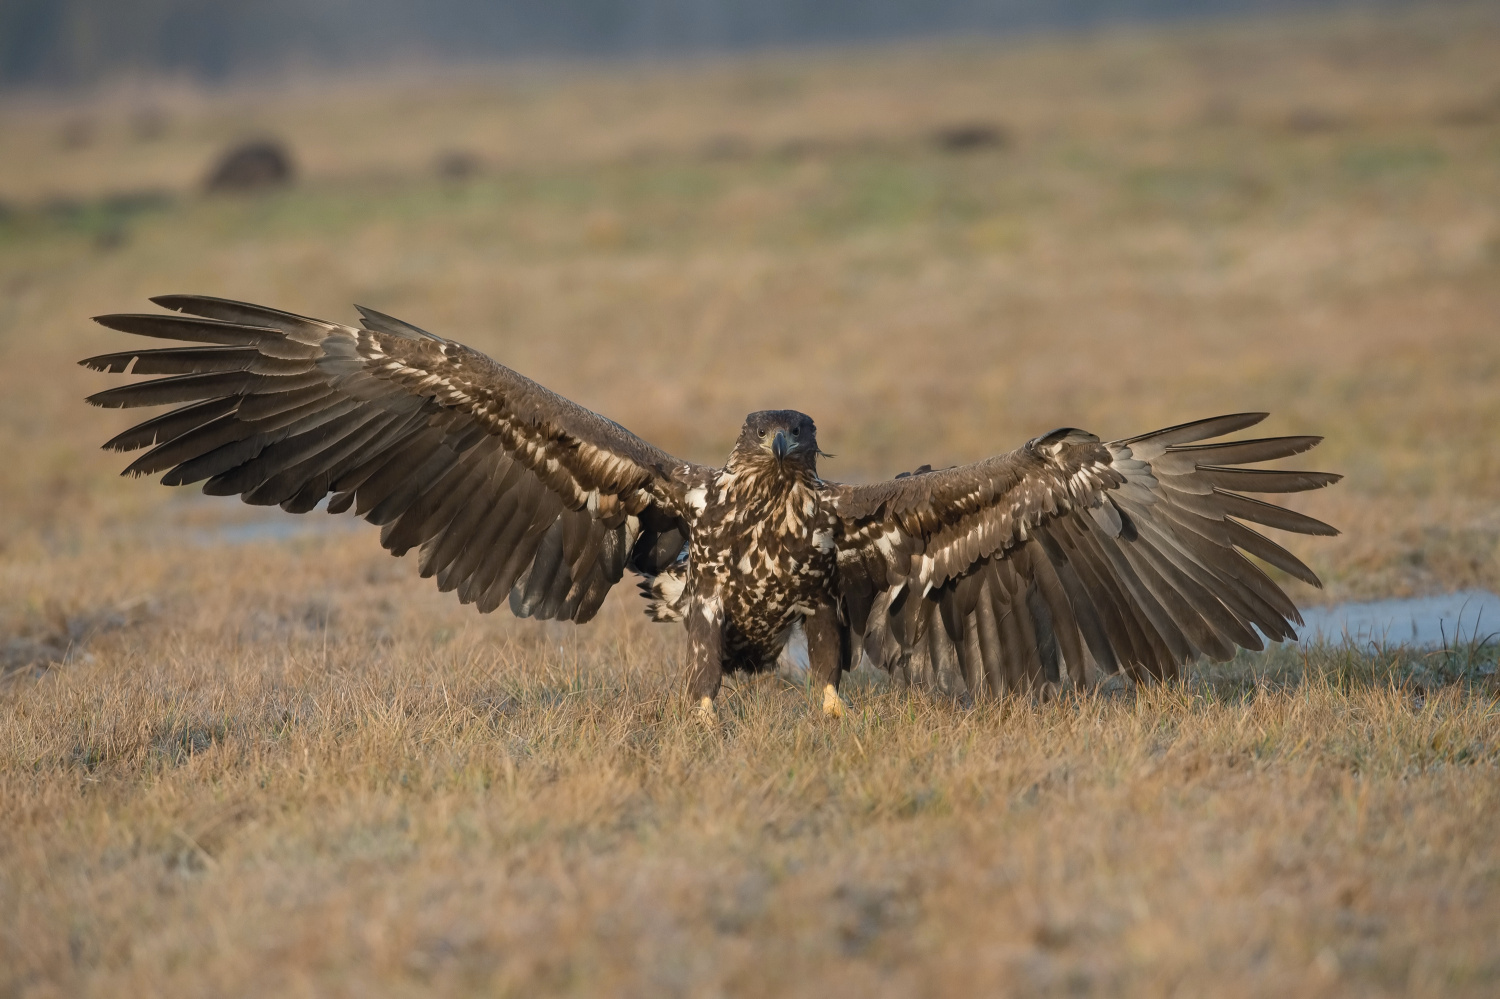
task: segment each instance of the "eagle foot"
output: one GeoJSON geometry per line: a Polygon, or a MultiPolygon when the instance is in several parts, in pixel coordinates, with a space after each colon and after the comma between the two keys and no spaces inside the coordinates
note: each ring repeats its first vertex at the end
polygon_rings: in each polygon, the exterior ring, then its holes
{"type": "Polygon", "coordinates": [[[699,723],[710,729],[714,729],[718,727],[719,717],[713,697],[705,695],[700,700],[694,712],[699,723]]]}
{"type": "Polygon", "coordinates": [[[822,712],[826,717],[839,718],[845,717],[845,703],[831,683],[824,686],[822,712]]]}

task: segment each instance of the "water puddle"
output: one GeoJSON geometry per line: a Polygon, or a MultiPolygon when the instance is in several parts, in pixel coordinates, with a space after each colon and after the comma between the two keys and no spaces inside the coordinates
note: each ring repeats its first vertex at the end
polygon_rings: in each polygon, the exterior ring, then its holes
{"type": "Polygon", "coordinates": [[[196,547],[238,546],[310,539],[371,528],[362,520],[351,515],[329,516],[326,512],[327,499],[306,514],[291,515],[275,507],[257,507],[191,493],[176,498],[163,510],[159,521],[154,525],[157,531],[196,547]]]}
{"type": "Polygon", "coordinates": [[[1416,648],[1450,647],[1500,637],[1500,595],[1482,590],[1465,590],[1441,595],[1344,604],[1301,609],[1307,626],[1299,630],[1299,645],[1341,644],[1346,640],[1359,647],[1403,645],[1416,648]]]}
{"type": "Polygon", "coordinates": [[[207,547],[218,545],[241,545],[311,538],[332,533],[346,533],[364,526],[364,522],[351,517],[336,517],[304,515],[289,515],[277,510],[275,516],[251,519],[240,519],[189,530],[188,535],[195,544],[207,547]]]}

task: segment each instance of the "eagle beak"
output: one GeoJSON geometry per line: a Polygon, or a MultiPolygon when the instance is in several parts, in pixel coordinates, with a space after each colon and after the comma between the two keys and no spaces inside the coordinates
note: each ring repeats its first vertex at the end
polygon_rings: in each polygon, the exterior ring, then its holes
{"type": "Polygon", "coordinates": [[[790,449],[786,436],[784,432],[778,431],[773,439],[771,449],[774,456],[779,463],[784,460],[790,449]]]}

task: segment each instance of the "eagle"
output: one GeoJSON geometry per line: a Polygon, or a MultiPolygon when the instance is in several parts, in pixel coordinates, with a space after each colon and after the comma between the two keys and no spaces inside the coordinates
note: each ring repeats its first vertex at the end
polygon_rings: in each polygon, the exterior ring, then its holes
{"type": "Polygon", "coordinates": [[[102,354],[79,363],[96,371],[154,376],[94,393],[87,402],[108,408],[174,407],[111,438],[106,450],[146,450],[123,471],[128,475],[165,473],[161,481],[297,513],[350,511],[379,527],[381,544],[397,557],[417,548],[420,574],[486,613],[505,603],[520,617],[587,622],[628,569],[640,577],[650,616],[686,627],[689,704],[711,722],[724,674],[771,671],[797,626],[806,634],[810,677],[828,715],[843,716],[840,680],[862,657],[901,677],[947,668],[971,698],[1052,692],[1122,671],[1136,681],[1172,678],[1201,656],[1218,661],[1297,636],[1298,609],[1258,562],[1317,587],[1322,584],[1307,564],[1250,525],[1307,535],[1338,534],[1324,522],[1246,494],[1294,493],[1333,484],[1337,473],[1244,467],[1304,453],[1322,440],[1312,435],[1223,440],[1264,420],[1266,413],[1226,414],[1111,442],[1074,427],[1052,430],[1007,453],[940,470],[927,466],[880,483],[848,484],[822,479],[813,418],[789,409],[751,413],[721,469],[681,460],[473,349],[362,306],[358,328],[221,298],[172,294],[150,300],[167,312],[97,316],[110,329],[177,345],[102,354]]]}

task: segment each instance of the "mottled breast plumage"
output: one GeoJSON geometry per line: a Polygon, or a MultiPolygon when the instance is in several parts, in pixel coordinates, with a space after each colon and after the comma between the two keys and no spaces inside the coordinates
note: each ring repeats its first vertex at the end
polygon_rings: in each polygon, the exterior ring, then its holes
{"type": "Polygon", "coordinates": [[[788,631],[799,619],[836,600],[835,585],[837,520],[824,499],[822,484],[814,475],[784,475],[768,469],[752,468],[720,472],[706,492],[703,510],[693,526],[686,567],[688,599],[716,599],[721,603],[726,623],[726,649],[729,668],[756,671],[772,667],[784,644],[788,631]]]}

